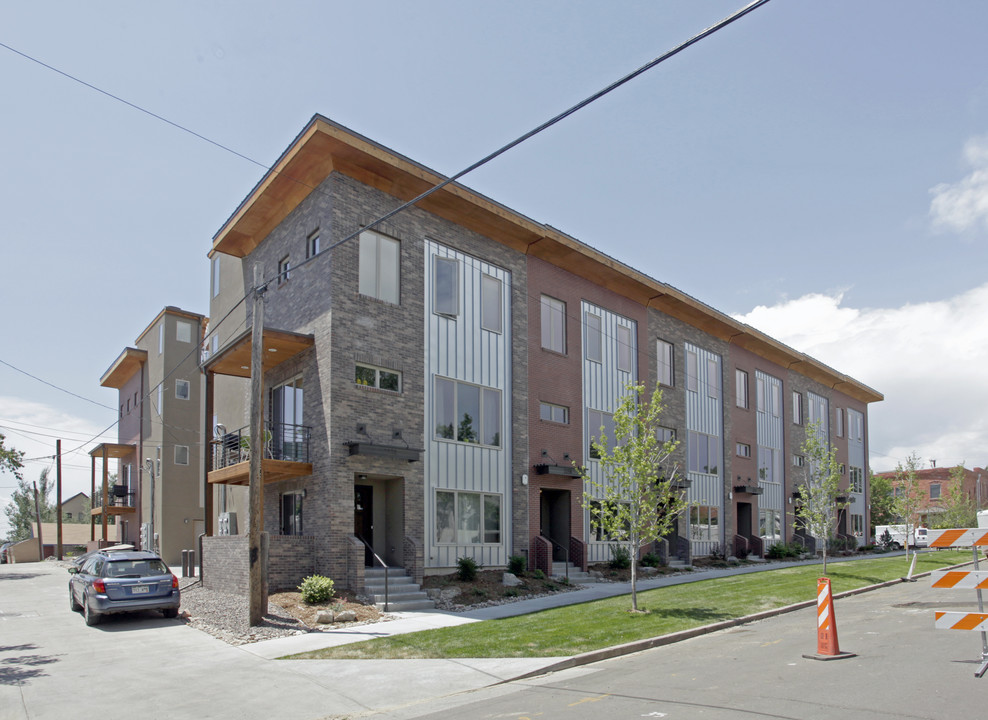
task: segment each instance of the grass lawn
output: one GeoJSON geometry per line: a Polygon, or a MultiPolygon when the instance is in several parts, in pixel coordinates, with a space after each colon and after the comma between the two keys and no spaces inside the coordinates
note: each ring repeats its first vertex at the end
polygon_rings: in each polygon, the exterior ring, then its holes
{"type": "MultiPolygon", "coordinates": [[[[692,582],[638,593],[638,606],[644,613],[630,614],[630,597],[626,595],[519,616],[389,637],[290,656],[294,659],[361,659],[521,657],[567,656],[637,640],[654,637],[813,599],[822,565],[815,564],[692,582]]],[[[834,594],[902,577],[909,570],[905,556],[878,557],[828,564],[834,594]]],[[[971,551],[953,550],[919,554],[915,570],[916,574],[971,560],[971,551]]]]}

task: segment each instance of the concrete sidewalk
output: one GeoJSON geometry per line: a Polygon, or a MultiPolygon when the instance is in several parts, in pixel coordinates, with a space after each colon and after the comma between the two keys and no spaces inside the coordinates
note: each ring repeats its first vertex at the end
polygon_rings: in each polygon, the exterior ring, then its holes
{"type": "MultiPolygon", "coordinates": [[[[275,659],[297,653],[313,651],[367,640],[480,621],[511,617],[628,594],[632,591],[630,582],[589,584],[573,591],[462,612],[451,612],[438,610],[394,613],[396,620],[349,628],[314,632],[239,646],[242,650],[262,658],[275,659]]],[[[679,574],[638,580],[637,587],[639,592],[657,588],[731,576],[821,563],[812,561],[762,563],[719,569],[696,570],[679,574]]],[[[829,563],[861,559],[853,557],[829,559],[829,563]]],[[[546,658],[545,667],[558,662],[559,658],[546,658]]]]}

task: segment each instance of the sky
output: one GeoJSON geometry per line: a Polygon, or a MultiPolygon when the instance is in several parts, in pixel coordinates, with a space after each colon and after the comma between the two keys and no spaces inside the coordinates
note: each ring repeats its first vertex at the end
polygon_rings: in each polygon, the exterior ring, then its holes
{"type": "MultiPolygon", "coordinates": [[[[0,311],[0,434],[29,457],[24,476],[35,479],[63,439],[65,490],[66,496],[89,489],[89,440],[116,441],[116,391],[98,386],[101,374],[167,304],[207,314],[211,237],[316,112],[449,176],[725,17],[746,3],[715,0],[498,2],[174,1],[166,4],[58,1],[0,4],[0,311]]],[[[772,1],[463,179],[462,183],[540,222],[553,226],[879,390],[886,398],[869,409],[870,466],[887,471],[914,452],[924,463],[986,465],[988,426],[982,411],[988,396],[988,79],[988,4],[974,0],[937,3],[901,0],[772,1]]],[[[0,504],[16,484],[10,474],[0,474],[0,504]]]]}

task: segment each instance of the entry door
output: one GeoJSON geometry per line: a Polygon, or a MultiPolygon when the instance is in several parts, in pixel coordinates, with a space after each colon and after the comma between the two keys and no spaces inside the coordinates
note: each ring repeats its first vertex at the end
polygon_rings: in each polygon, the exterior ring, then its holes
{"type": "Polygon", "coordinates": [[[737,534],[748,539],[752,537],[752,507],[751,503],[739,502],[737,506],[738,510],[737,526],[737,534]]]}
{"type": "MultiPolygon", "coordinates": [[[[372,547],[374,543],[373,532],[373,487],[368,485],[354,485],[354,492],[355,503],[354,510],[354,534],[363,540],[372,547]]],[[[365,564],[371,567],[374,563],[371,550],[365,546],[365,564]]]]}
{"type": "Polygon", "coordinates": [[[570,492],[566,490],[549,490],[543,489],[541,493],[540,512],[540,530],[543,535],[550,538],[554,541],[553,552],[553,560],[558,561],[566,560],[564,552],[561,548],[569,549],[570,525],[570,492]]]}

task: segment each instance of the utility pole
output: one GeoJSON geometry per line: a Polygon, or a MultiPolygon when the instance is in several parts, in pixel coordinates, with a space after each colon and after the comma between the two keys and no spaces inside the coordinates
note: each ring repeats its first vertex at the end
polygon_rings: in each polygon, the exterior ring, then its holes
{"type": "Polygon", "coordinates": [[[267,599],[264,595],[265,580],[261,561],[262,504],[264,432],[263,411],[263,351],[264,295],[267,286],[261,286],[262,265],[258,263],[254,267],[254,292],[252,321],[250,417],[249,510],[249,530],[248,534],[249,552],[249,626],[261,625],[267,606],[267,599]]]}
{"type": "Polygon", "coordinates": [[[44,560],[40,507],[38,487],[36,482],[33,483],[34,491],[34,495],[38,533],[39,562],[44,560]]]}
{"type": "Polygon", "coordinates": [[[56,492],[57,535],[56,556],[58,560],[63,560],[63,536],[62,519],[63,515],[62,508],[62,477],[61,454],[61,439],[56,439],[56,481],[57,487],[56,492]]]}

